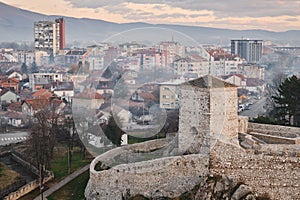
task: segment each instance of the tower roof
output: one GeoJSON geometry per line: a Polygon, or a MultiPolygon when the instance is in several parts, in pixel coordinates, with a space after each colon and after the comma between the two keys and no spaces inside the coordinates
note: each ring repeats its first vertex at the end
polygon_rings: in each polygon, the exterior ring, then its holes
{"type": "Polygon", "coordinates": [[[224,88],[233,87],[237,87],[236,85],[232,84],[215,77],[211,75],[206,75],[202,77],[189,81],[182,84],[180,85],[184,86],[188,86],[189,85],[194,87],[203,88],[224,88]]]}

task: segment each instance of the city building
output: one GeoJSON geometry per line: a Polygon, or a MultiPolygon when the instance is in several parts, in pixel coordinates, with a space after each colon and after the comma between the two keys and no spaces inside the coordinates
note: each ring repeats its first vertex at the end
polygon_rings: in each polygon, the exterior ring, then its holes
{"type": "Polygon", "coordinates": [[[51,86],[51,83],[58,81],[62,82],[63,80],[63,74],[57,73],[33,73],[29,75],[29,88],[33,90],[31,91],[35,91],[41,89],[41,88],[45,88],[45,85],[48,85],[50,90],[51,86]]]}
{"type": "Polygon", "coordinates": [[[238,55],[243,58],[249,63],[255,63],[259,62],[262,56],[263,42],[262,40],[253,40],[247,39],[241,38],[243,39],[235,39],[231,40],[231,54],[238,55]]]}
{"type": "Polygon", "coordinates": [[[160,96],[159,100],[160,108],[169,109],[178,109],[179,107],[179,85],[185,81],[183,80],[176,79],[178,80],[173,80],[161,83],[159,83],[159,92],[160,96]]]}
{"type": "Polygon", "coordinates": [[[34,43],[35,51],[45,51],[50,53],[54,53],[52,54],[55,55],[59,52],[60,49],[64,49],[65,47],[65,22],[63,18],[59,18],[54,21],[39,21],[34,23],[34,43]]]}
{"type": "Polygon", "coordinates": [[[242,74],[248,78],[254,78],[264,80],[265,74],[265,70],[264,66],[260,65],[252,64],[239,64],[238,67],[237,72],[238,74],[242,74]]]}

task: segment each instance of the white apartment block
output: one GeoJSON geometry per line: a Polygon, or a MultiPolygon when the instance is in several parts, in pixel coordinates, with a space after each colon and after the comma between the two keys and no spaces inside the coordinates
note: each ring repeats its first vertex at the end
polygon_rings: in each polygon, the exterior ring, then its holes
{"type": "Polygon", "coordinates": [[[29,74],[29,88],[33,90],[31,91],[35,91],[35,85],[38,84],[49,84],[58,81],[63,81],[63,74],[57,73],[31,73],[33,74],[29,74]]]}

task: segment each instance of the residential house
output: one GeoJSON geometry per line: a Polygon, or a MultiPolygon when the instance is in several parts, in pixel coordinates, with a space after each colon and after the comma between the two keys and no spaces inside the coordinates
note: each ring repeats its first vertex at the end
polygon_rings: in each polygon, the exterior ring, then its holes
{"type": "Polygon", "coordinates": [[[239,64],[238,67],[238,73],[241,74],[242,74],[248,78],[252,78],[264,80],[264,67],[260,65],[254,64],[239,64]]]}
{"type": "Polygon", "coordinates": [[[19,96],[20,94],[20,101],[23,101],[27,99],[32,99],[32,94],[31,90],[27,89],[29,88],[24,88],[20,91],[19,96]]]}
{"type": "Polygon", "coordinates": [[[18,80],[14,78],[3,78],[5,79],[1,79],[0,82],[0,87],[5,88],[12,91],[18,92],[19,90],[19,80],[18,80]]]}
{"type": "Polygon", "coordinates": [[[246,86],[246,79],[247,81],[246,77],[240,74],[235,74],[231,75],[225,75],[220,77],[227,82],[228,82],[237,86],[239,87],[237,88],[245,88],[246,86]]]}
{"type": "Polygon", "coordinates": [[[65,101],[71,102],[73,97],[74,97],[74,83],[72,82],[63,82],[57,81],[52,84],[52,89],[53,93],[62,99],[67,100],[65,101]]]}
{"type": "Polygon", "coordinates": [[[75,95],[73,99],[73,105],[75,105],[78,107],[83,107],[87,109],[87,110],[92,109],[93,110],[99,109],[100,106],[104,103],[105,97],[102,95],[94,91],[85,89],[87,90],[82,91],[84,92],[82,92],[75,95]]]}
{"type": "Polygon", "coordinates": [[[157,100],[153,94],[149,92],[136,92],[131,96],[131,100],[133,101],[140,102],[144,102],[148,104],[148,103],[152,104],[150,103],[155,103],[157,100]]]}
{"type": "Polygon", "coordinates": [[[56,95],[48,90],[46,89],[41,89],[37,91],[32,94],[32,98],[35,99],[49,99],[55,97],[56,97],[56,95]]]}
{"type": "Polygon", "coordinates": [[[46,88],[50,89],[53,82],[59,81],[63,81],[63,74],[59,73],[33,73],[29,75],[29,88],[33,91],[34,91],[38,90],[42,88],[46,88]]]}
{"type": "Polygon", "coordinates": [[[21,81],[25,78],[24,77],[21,72],[13,70],[11,71],[10,71],[7,73],[6,74],[8,78],[14,78],[20,81],[21,81]]]}
{"type": "Polygon", "coordinates": [[[7,111],[10,112],[16,112],[20,114],[22,114],[22,103],[20,102],[14,102],[10,104],[7,106],[7,111]]]}
{"type": "Polygon", "coordinates": [[[7,112],[5,115],[6,118],[8,118],[8,124],[15,127],[20,127],[24,126],[24,122],[22,114],[17,112],[7,112]]]}
{"type": "Polygon", "coordinates": [[[64,108],[66,104],[62,101],[56,98],[51,98],[49,99],[31,99],[25,100],[22,104],[22,112],[23,116],[32,117],[33,117],[35,113],[39,112],[39,111],[48,107],[48,108],[53,109],[56,113],[60,113],[60,111],[64,108]]]}
{"type": "Polygon", "coordinates": [[[0,89],[0,101],[2,105],[5,101],[5,103],[10,103],[19,101],[20,97],[19,95],[18,95],[14,92],[4,88],[5,89],[0,89]]]}
{"type": "Polygon", "coordinates": [[[100,77],[97,85],[96,88],[97,91],[96,92],[100,94],[107,94],[105,93],[113,94],[114,88],[114,83],[111,79],[103,78],[105,77],[100,77]]]}

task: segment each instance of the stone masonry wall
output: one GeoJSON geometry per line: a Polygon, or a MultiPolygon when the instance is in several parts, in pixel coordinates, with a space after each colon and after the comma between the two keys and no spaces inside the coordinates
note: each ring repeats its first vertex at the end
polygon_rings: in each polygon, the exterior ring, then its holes
{"type": "Polygon", "coordinates": [[[218,143],[215,147],[210,157],[211,161],[210,168],[212,174],[225,174],[234,179],[245,183],[253,188],[255,192],[261,195],[267,192],[270,196],[272,200],[296,200],[300,199],[300,157],[296,155],[293,156],[289,155],[276,155],[254,154],[254,152],[247,152],[242,149],[235,146],[222,143],[218,143]]]}
{"type": "Polygon", "coordinates": [[[101,171],[95,171],[94,169],[97,159],[92,162],[90,172],[90,178],[85,193],[87,200],[94,200],[98,199],[105,200],[109,200],[113,199],[116,200],[131,197],[140,194],[144,196],[153,198],[157,197],[168,197],[172,198],[192,189],[196,185],[202,182],[209,173],[208,166],[208,156],[194,155],[189,155],[185,156],[181,156],[158,159],[151,161],[147,161],[131,164],[125,164],[114,167],[109,170],[101,171]]]}
{"type": "Polygon", "coordinates": [[[293,138],[300,137],[300,132],[298,127],[281,126],[277,125],[262,124],[256,123],[249,123],[248,128],[248,132],[255,131],[253,132],[258,132],[262,133],[267,134],[278,136],[287,137],[293,138]]]}
{"type": "Polygon", "coordinates": [[[179,151],[183,153],[188,152],[193,153],[197,153],[204,152],[208,153],[209,149],[209,144],[208,142],[210,130],[210,99],[209,90],[206,88],[198,88],[195,91],[194,87],[188,85],[181,88],[180,107],[178,139],[179,147],[179,151]],[[193,148],[196,146],[198,149],[193,148]]]}
{"type": "Polygon", "coordinates": [[[265,134],[253,132],[250,132],[249,134],[269,144],[300,144],[300,137],[296,138],[292,138],[276,136],[272,135],[265,134]]]}
{"type": "Polygon", "coordinates": [[[211,131],[210,135],[219,138],[230,141],[236,140],[238,133],[238,125],[237,102],[237,91],[235,87],[223,87],[219,88],[212,88],[210,91],[210,105],[211,109],[210,110],[211,116],[210,123],[211,131]]]}

